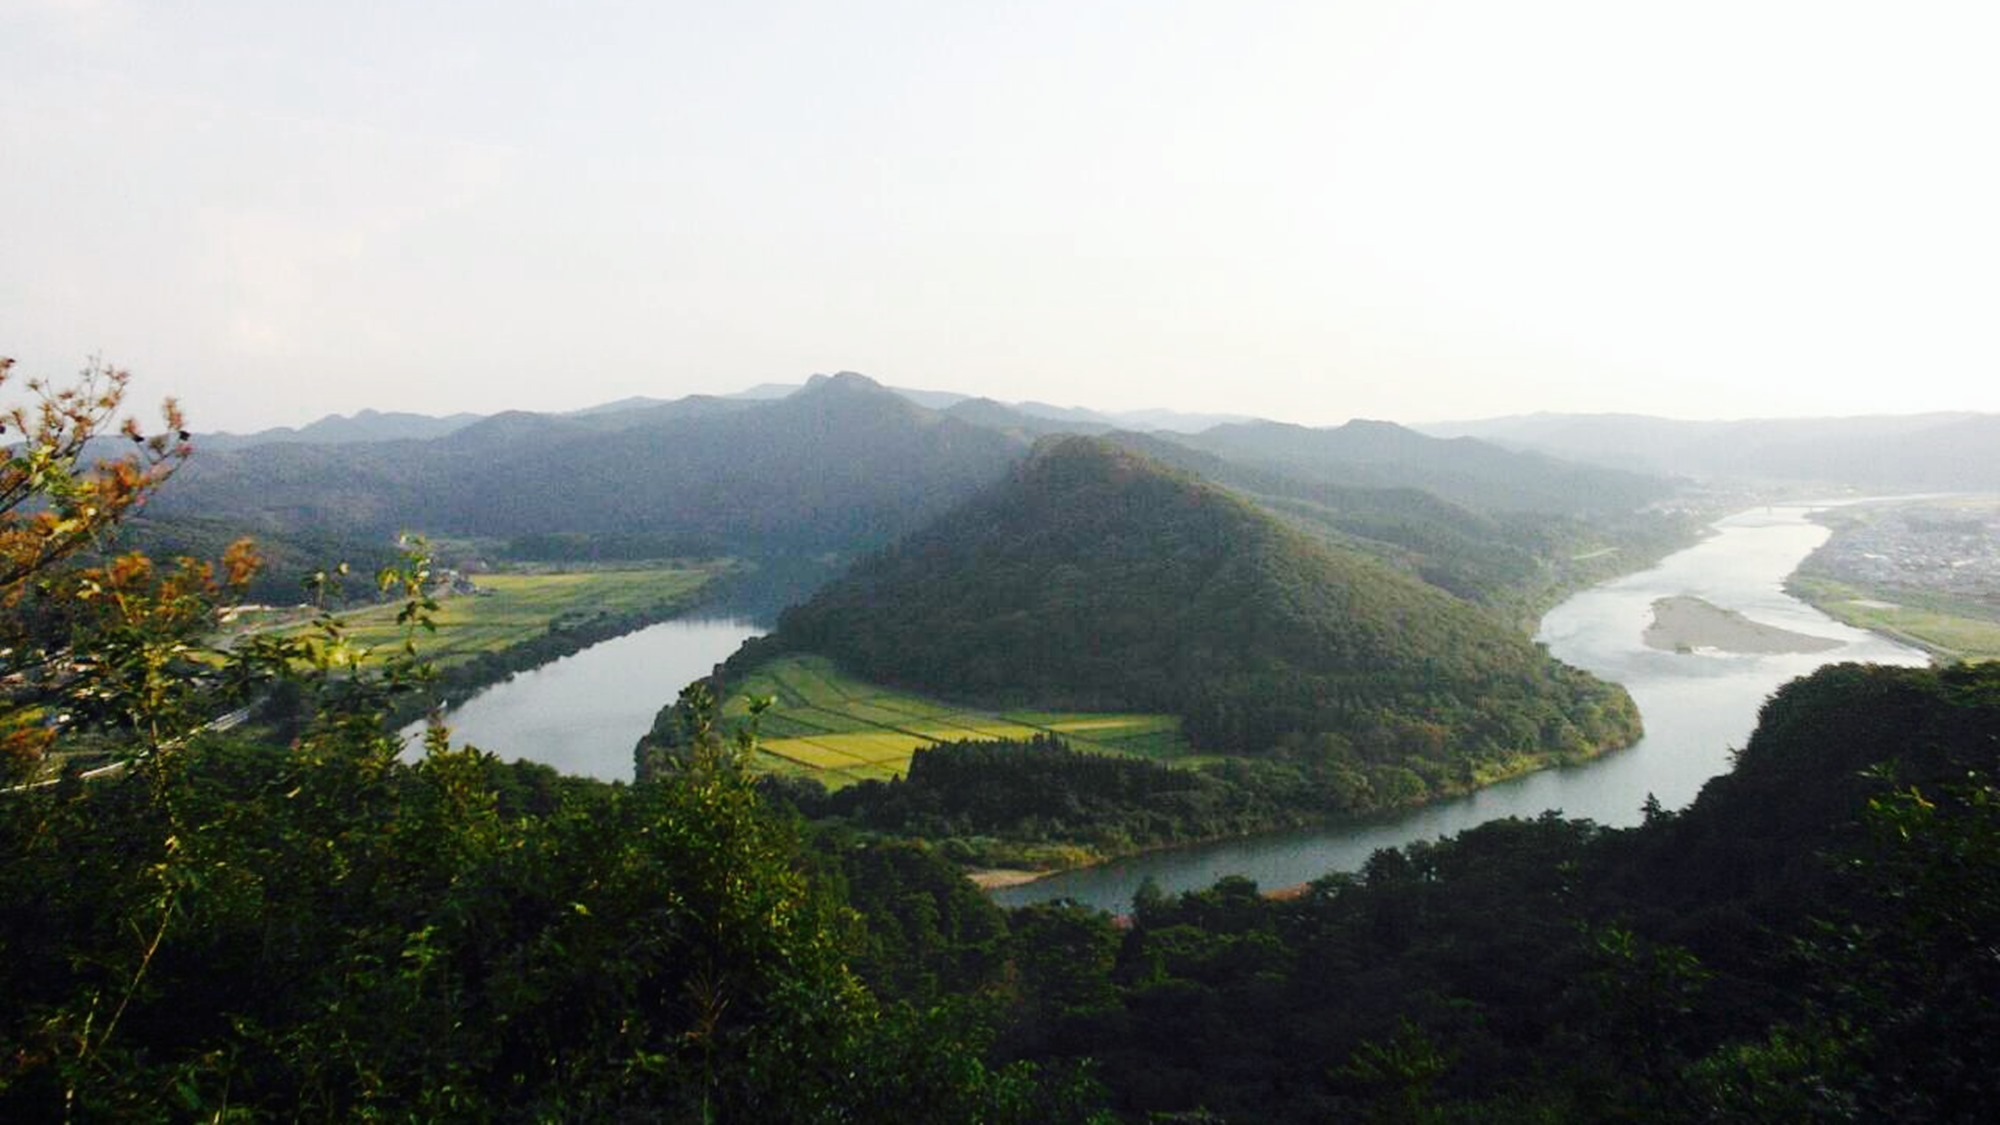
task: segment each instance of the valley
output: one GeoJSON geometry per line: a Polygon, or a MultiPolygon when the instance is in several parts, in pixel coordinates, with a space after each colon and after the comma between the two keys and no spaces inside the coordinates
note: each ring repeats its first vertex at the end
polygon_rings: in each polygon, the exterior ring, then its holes
{"type": "MultiPolygon", "coordinates": [[[[1991,668],[1897,669],[1922,657],[1819,617],[1781,593],[1780,578],[1827,535],[1797,508],[1748,509],[1700,541],[1671,484],[1370,425],[1179,443],[1165,435],[1035,433],[988,405],[947,417],[844,375],[771,403],[648,405],[649,418],[479,420],[387,443],[249,445],[144,518],[147,543],[217,544],[235,529],[273,531],[294,566],[311,542],[370,545],[405,521],[440,533],[435,606],[415,573],[404,605],[332,605],[347,624],[190,658],[219,617],[214,571],[92,554],[60,580],[12,587],[8,624],[55,672],[9,680],[9,755],[42,738],[120,758],[122,770],[7,791],[20,816],[0,821],[0,982],[35,1018],[5,1021],[0,1110],[54,1108],[73,1081],[90,1108],[145,1106],[170,1075],[184,1105],[409,1107],[411,1116],[717,1116],[732,1120],[885,1120],[975,1121],[1332,1120],[1414,1107],[1454,1119],[1645,1117],[1648,1106],[1767,1106],[1801,1088],[1763,1052],[1840,1017],[1817,1047],[1849,1073],[1911,1076],[1886,1099],[1865,1081],[1808,1087],[1900,1118],[1933,1116],[1993,1037],[1903,1027],[1877,1003],[1976,1030],[1990,973],[1951,936],[1986,926],[1990,832],[1991,668]],[[463,739],[403,750],[387,731],[436,696],[410,694],[395,650],[432,637],[446,693],[524,673],[454,711],[463,739]],[[123,986],[132,1013],[88,1075],[52,1061],[50,1031],[91,1036],[97,995],[123,986]],[[435,489],[499,455],[569,473],[544,493],[435,489]],[[909,506],[928,469],[877,478],[854,459],[902,440],[944,474],[925,511],[909,506]],[[785,607],[764,623],[685,616],[745,599],[785,607]],[[1841,968],[1838,989],[1788,977],[1801,953],[1841,968]],[[1584,584],[1527,634],[1530,608],[1584,584]],[[744,455],[767,432],[791,458],[744,455]],[[1409,1087],[1395,1059],[1432,1076],[1409,1087]]],[[[8,524],[0,544],[31,543],[47,521],[8,524]]]]}
{"type": "Polygon", "coordinates": [[[1999,5],[1367,2],[310,5],[27,0],[0,9],[0,1124],[709,1125],[1986,1125],[2000,1101],[2000,306],[1999,5]]]}

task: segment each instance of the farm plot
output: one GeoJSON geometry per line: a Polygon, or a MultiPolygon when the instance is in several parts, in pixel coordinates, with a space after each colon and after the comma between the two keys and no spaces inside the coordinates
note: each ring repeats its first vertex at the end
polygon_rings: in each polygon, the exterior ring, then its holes
{"type": "Polygon", "coordinates": [[[834,789],[863,780],[902,776],[915,752],[940,743],[996,739],[1025,740],[1040,735],[1056,735],[1082,751],[1165,760],[1188,759],[1192,753],[1175,716],[1151,714],[1107,714],[1019,711],[1001,713],[963,707],[846,677],[821,656],[793,655],[776,659],[754,672],[724,708],[724,719],[743,719],[749,697],[771,696],[775,703],[760,716],[760,766],[774,772],[813,776],[834,789]]]}
{"type": "MultiPolygon", "coordinates": [[[[567,573],[500,573],[477,576],[478,594],[440,597],[434,619],[437,629],[417,639],[422,653],[443,668],[485,652],[495,652],[544,634],[558,618],[625,614],[665,609],[688,603],[696,591],[720,571],[714,566],[618,570],[592,570],[567,573]]],[[[403,628],[395,622],[401,602],[360,608],[344,614],[352,642],[371,649],[389,650],[401,642],[403,628]]]]}

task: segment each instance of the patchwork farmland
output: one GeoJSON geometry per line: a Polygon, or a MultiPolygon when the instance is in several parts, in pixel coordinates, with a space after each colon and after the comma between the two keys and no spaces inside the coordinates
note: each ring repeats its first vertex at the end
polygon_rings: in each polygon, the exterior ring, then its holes
{"type": "Polygon", "coordinates": [[[1163,760],[1192,761],[1189,745],[1179,731],[1179,718],[1170,715],[995,711],[967,708],[846,677],[821,656],[791,655],[767,663],[737,689],[723,711],[726,719],[742,719],[750,697],[772,696],[776,702],[761,716],[758,766],[776,772],[809,774],[833,789],[864,780],[886,780],[906,773],[912,754],[930,745],[965,740],[1029,738],[1054,734],[1080,751],[1163,760]]]}
{"type": "MultiPolygon", "coordinates": [[[[584,619],[599,614],[656,612],[662,615],[691,602],[698,591],[721,571],[723,563],[696,566],[582,570],[560,573],[490,573],[475,577],[480,594],[440,597],[433,631],[416,638],[421,652],[440,667],[449,667],[485,652],[496,652],[541,635],[566,618],[584,619]]],[[[404,628],[395,620],[403,604],[394,602],[344,612],[351,643],[382,653],[400,644],[404,628]]]]}

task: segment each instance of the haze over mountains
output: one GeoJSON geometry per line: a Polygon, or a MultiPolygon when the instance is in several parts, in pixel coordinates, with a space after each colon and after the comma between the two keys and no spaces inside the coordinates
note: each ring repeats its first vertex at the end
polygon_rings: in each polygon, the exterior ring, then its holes
{"type": "MultiPolygon", "coordinates": [[[[488,416],[464,411],[444,416],[363,410],[353,415],[329,415],[302,427],[281,427],[247,433],[203,433],[203,446],[212,449],[234,449],[252,445],[285,442],[332,444],[440,437],[473,424],[488,416]]],[[[1042,423],[1071,427],[1067,432],[1090,432],[1115,429],[1158,430],[1192,433],[1220,424],[1253,420],[1244,415],[1196,414],[1164,409],[1105,412],[1030,401],[1008,404],[954,392],[887,388],[917,404],[933,410],[950,410],[962,406],[976,413],[983,404],[993,404],[1042,423]]],[[[788,397],[807,386],[835,376],[816,375],[803,384],[763,383],[729,395],[693,395],[671,400],[638,395],[559,414],[536,416],[583,420],[600,419],[620,427],[637,418],[666,416],[705,408],[720,411],[788,397]]]]}
{"type": "Polygon", "coordinates": [[[1092,434],[1232,491],[1330,547],[1355,550],[1527,629],[1557,594],[1670,545],[1683,533],[1650,509],[1686,483],[1646,468],[1795,479],[1823,485],[1932,490],[2000,485],[1988,435],[2000,419],[1977,415],[1775,423],[1668,423],[1650,419],[1532,418],[1485,424],[1499,439],[1433,436],[1391,423],[1361,420],[1319,429],[1261,420],[1221,422],[1193,432],[1120,428],[1114,415],[887,387],[846,371],[792,388],[769,385],[736,395],[629,400],[562,415],[513,412],[440,418],[372,412],[249,437],[197,437],[197,454],[131,529],[135,546],[208,554],[238,534],[256,534],[276,560],[259,596],[288,599],[313,556],[375,560],[403,530],[474,541],[479,552],[555,560],[731,555],[754,564],[738,607],[762,617],[801,599],[857,558],[915,531],[1003,477],[1041,439],[1092,434]]]}
{"type": "Polygon", "coordinates": [[[1464,598],[1495,605],[1539,585],[1581,535],[1576,520],[1629,511],[1673,491],[1664,479],[1572,464],[1471,440],[1442,441],[1383,422],[1314,430],[1269,423],[1225,423],[1195,435],[1114,430],[1101,421],[1066,421],[988,400],[959,398],[936,410],[854,373],[818,377],[781,398],[694,396],[669,402],[633,401],[566,416],[509,412],[471,420],[435,420],[444,434],[360,441],[370,428],[407,436],[421,427],[407,416],[378,415],[321,423],[253,444],[197,438],[198,454],[155,500],[148,516],[169,521],[226,518],[265,538],[306,534],[387,540],[401,530],[506,541],[554,535],[649,538],[659,554],[735,554],[764,560],[813,558],[821,581],[853,557],[915,530],[998,479],[1039,440],[1053,434],[1095,433],[1238,491],[1325,540],[1361,550],[1464,598]]]}
{"type": "Polygon", "coordinates": [[[1622,414],[1538,414],[1418,426],[1419,431],[1438,437],[1471,437],[1516,449],[1530,449],[1582,462],[1637,471],[1703,478],[1757,479],[1919,490],[1989,490],[2000,486],[2000,415],[1961,413],[1725,421],[1687,421],[1622,414]]]}
{"type": "MultiPolygon", "coordinates": [[[[1695,422],[1630,414],[1537,413],[1484,419],[1403,425],[1358,419],[1340,427],[1311,428],[1243,415],[1195,414],[1163,409],[1107,411],[1029,401],[1010,403],[948,391],[884,387],[915,405],[1026,441],[1050,434],[1161,433],[1239,464],[1274,469],[1306,481],[1334,476],[1341,485],[1367,487],[1415,486],[1481,508],[1551,511],[1577,506],[1616,509],[1648,499],[1658,485],[1637,478],[1654,476],[1946,490],[2000,488],[2000,416],[1967,412],[1695,422]],[[1539,485],[1524,496],[1518,461],[1496,466],[1492,446],[1629,472],[1634,479],[1580,478],[1571,466],[1549,463],[1539,485]],[[1479,439],[1447,459],[1416,436],[1479,439]],[[1488,483],[1496,468],[1517,487],[1497,494],[1488,483]],[[1360,466],[1386,464],[1396,468],[1371,472],[1360,466]]],[[[693,395],[677,399],[635,396],[561,414],[431,415],[365,410],[351,416],[331,415],[307,425],[239,434],[202,434],[199,445],[211,453],[279,443],[326,445],[436,439],[496,418],[534,419],[537,426],[580,434],[639,428],[676,418],[755,409],[837,376],[816,375],[803,384],[764,383],[727,395],[693,395]]]]}

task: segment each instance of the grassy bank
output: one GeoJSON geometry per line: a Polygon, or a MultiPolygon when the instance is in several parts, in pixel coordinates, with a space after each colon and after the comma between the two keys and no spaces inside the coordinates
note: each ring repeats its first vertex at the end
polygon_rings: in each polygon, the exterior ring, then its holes
{"type": "MultiPolygon", "coordinates": [[[[440,597],[435,632],[420,639],[421,650],[444,670],[488,654],[498,653],[555,632],[604,618],[631,619],[635,625],[685,611],[706,584],[729,568],[727,562],[625,569],[597,569],[555,573],[495,573],[476,576],[477,593],[440,597]]],[[[400,642],[403,628],[396,623],[400,602],[357,609],[343,615],[355,643],[384,650],[400,642]]]]}
{"type": "Polygon", "coordinates": [[[1844,624],[1873,631],[1925,651],[1944,660],[2000,660],[2000,621],[1995,620],[1991,608],[1949,595],[1901,589],[1867,589],[1817,575],[1795,574],[1786,582],[1787,591],[1844,624]]]}

